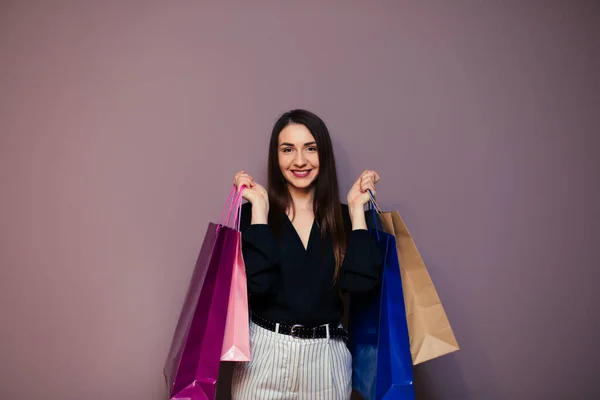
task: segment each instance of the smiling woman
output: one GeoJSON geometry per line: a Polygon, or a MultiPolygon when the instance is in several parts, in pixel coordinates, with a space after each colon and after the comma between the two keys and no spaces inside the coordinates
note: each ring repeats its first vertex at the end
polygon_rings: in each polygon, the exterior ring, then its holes
{"type": "Polygon", "coordinates": [[[377,247],[367,230],[364,206],[370,198],[368,190],[374,192],[379,176],[375,171],[364,171],[347,194],[347,204],[340,203],[336,165],[329,131],[321,118],[307,110],[293,110],[282,115],[274,125],[269,145],[268,191],[243,170],[236,174],[234,184],[239,188],[244,185],[243,197],[249,201],[242,208],[242,250],[247,271],[251,318],[250,334],[252,361],[236,364],[232,383],[232,399],[349,399],[351,392],[351,356],[346,345],[347,333],[340,324],[343,312],[341,293],[363,293],[378,286],[381,261],[377,247]]]}

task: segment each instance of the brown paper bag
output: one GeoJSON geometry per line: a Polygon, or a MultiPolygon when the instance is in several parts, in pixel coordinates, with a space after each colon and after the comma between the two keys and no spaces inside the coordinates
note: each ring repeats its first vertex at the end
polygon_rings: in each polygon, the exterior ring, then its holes
{"type": "Polygon", "coordinates": [[[403,287],[413,366],[458,350],[459,346],[430,276],[407,227],[397,211],[379,213],[385,232],[394,235],[396,240],[403,287]]]}

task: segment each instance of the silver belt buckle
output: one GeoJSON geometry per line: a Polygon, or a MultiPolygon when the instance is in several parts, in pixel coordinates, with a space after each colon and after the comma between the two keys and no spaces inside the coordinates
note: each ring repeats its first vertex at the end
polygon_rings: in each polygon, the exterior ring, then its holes
{"type": "Polygon", "coordinates": [[[297,324],[296,324],[292,326],[290,330],[290,336],[295,337],[299,337],[294,334],[294,329],[303,327],[303,325],[297,324]]]}

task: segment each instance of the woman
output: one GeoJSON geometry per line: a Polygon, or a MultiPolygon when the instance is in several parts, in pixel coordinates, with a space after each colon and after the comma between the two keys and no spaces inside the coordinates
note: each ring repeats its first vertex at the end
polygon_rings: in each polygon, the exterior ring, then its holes
{"type": "Polygon", "coordinates": [[[274,125],[270,141],[268,159],[268,191],[244,171],[235,174],[234,183],[237,187],[246,186],[242,196],[249,202],[242,206],[242,249],[247,271],[251,324],[251,362],[236,364],[232,382],[232,399],[282,399],[349,399],[351,392],[351,356],[346,346],[347,334],[341,324],[343,312],[341,293],[363,293],[374,289],[379,283],[381,263],[379,252],[367,229],[364,206],[370,199],[367,189],[375,193],[375,184],[380,178],[375,171],[364,171],[347,194],[347,204],[340,204],[336,168],[330,136],[325,124],[317,115],[305,110],[293,110],[282,115],[274,125]]]}

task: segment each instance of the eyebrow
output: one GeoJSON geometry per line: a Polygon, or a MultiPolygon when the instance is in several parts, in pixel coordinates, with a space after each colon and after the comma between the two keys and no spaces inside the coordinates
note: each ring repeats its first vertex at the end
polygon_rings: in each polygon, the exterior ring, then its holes
{"type": "MultiPolygon", "coordinates": [[[[294,145],[295,144],[285,142],[281,144],[280,147],[283,146],[288,146],[293,147],[294,145]]],[[[316,142],[314,141],[310,142],[308,142],[304,144],[305,148],[307,146],[316,145],[316,142]]]]}

